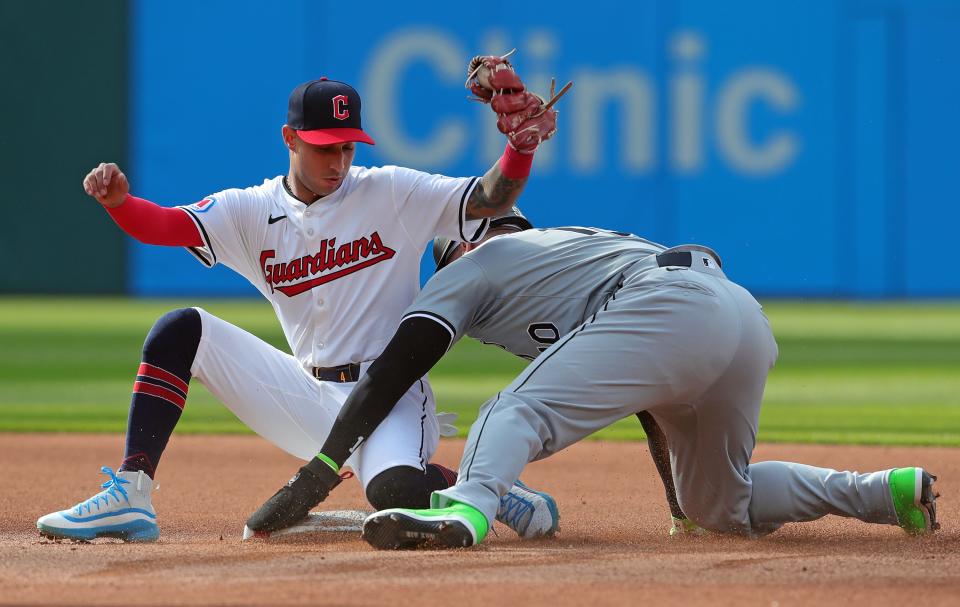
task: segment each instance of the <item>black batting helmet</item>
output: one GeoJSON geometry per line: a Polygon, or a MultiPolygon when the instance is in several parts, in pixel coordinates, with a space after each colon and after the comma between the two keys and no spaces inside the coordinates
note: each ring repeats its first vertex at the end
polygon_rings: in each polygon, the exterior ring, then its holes
{"type": "MultiPolygon", "coordinates": [[[[488,230],[499,226],[510,225],[517,227],[521,231],[534,228],[530,221],[522,214],[518,207],[514,206],[508,213],[490,219],[488,230]]],[[[434,241],[433,246],[433,255],[436,265],[436,271],[445,266],[450,254],[461,242],[441,237],[437,237],[434,241]]]]}

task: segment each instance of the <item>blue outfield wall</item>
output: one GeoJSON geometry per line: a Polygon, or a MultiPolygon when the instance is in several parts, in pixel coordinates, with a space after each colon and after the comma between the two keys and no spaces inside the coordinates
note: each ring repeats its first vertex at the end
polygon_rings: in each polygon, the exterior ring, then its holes
{"type": "MultiPolygon", "coordinates": [[[[952,261],[960,216],[957,180],[960,170],[960,2],[807,0],[592,2],[590,11],[558,10],[535,16],[505,3],[458,7],[437,3],[362,3],[343,14],[343,3],[297,0],[272,3],[214,0],[202,2],[140,0],[132,4],[131,117],[130,175],[135,193],[169,205],[193,202],[217,190],[256,184],[286,171],[287,156],[280,137],[289,91],[300,82],[324,75],[356,84],[363,100],[363,124],[377,141],[376,147],[358,146],[357,164],[398,164],[451,175],[482,174],[502,151],[504,140],[487,108],[465,100],[464,68],[471,55],[519,48],[514,65],[534,90],[546,92],[550,76],[576,83],[561,105],[560,132],[539,153],[521,206],[538,225],[588,225],[624,229],[664,243],[702,242],[720,251],[730,276],[761,296],[886,298],[960,296],[960,271],[952,261]],[[508,23],[493,23],[489,15],[512,15],[508,23]]],[[[134,294],[252,294],[256,291],[227,269],[205,270],[185,251],[130,245],[129,283],[134,294]]]]}

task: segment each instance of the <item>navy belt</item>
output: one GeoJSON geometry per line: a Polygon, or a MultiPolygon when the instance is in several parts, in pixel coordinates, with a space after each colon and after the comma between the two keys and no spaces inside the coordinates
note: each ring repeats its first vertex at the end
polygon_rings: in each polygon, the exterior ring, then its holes
{"type": "Polygon", "coordinates": [[[717,269],[722,268],[722,263],[718,255],[711,249],[697,245],[684,245],[669,249],[657,255],[656,259],[659,267],[669,267],[667,266],[694,268],[698,259],[704,267],[711,267],[711,263],[716,264],[717,269]]]}
{"type": "Polygon", "coordinates": [[[340,383],[353,382],[358,381],[361,368],[361,363],[351,363],[334,367],[314,367],[312,371],[313,376],[322,381],[327,381],[340,383]]]}

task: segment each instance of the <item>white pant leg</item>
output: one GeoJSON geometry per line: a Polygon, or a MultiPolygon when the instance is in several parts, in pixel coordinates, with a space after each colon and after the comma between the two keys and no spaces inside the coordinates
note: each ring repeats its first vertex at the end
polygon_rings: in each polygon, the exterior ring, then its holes
{"type": "MultiPolygon", "coordinates": [[[[191,372],[219,400],[253,431],[292,455],[309,461],[323,445],[341,407],[355,384],[318,381],[306,371],[295,357],[279,350],[246,331],[197,308],[200,313],[202,325],[201,339],[191,372]]],[[[440,436],[433,397],[427,381],[416,383],[403,397],[388,417],[346,464],[353,468],[362,486],[385,469],[398,465],[422,468],[435,451],[440,436]]]]}
{"type": "Polygon", "coordinates": [[[258,434],[294,456],[308,461],[316,454],[326,437],[345,398],[340,392],[331,390],[322,382],[316,381],[293,356],[279,350],[246,331],[197,308],[201,317],[202,327],[201,340],[190,372],[246,425],[258,434]]]}

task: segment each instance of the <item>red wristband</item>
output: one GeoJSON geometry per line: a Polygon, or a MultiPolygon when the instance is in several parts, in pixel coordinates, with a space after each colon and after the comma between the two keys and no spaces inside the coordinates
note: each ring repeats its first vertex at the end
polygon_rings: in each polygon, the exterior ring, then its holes
{"type": "Polygon", "coordinates": [[[532,153],[527,154],[519,152],[507,143],[507,145],[504,152],[500,159],[500,169],[503,176],[509,179],[519,179],[528,177],[531,171],[534,154],[532,153]]]}

